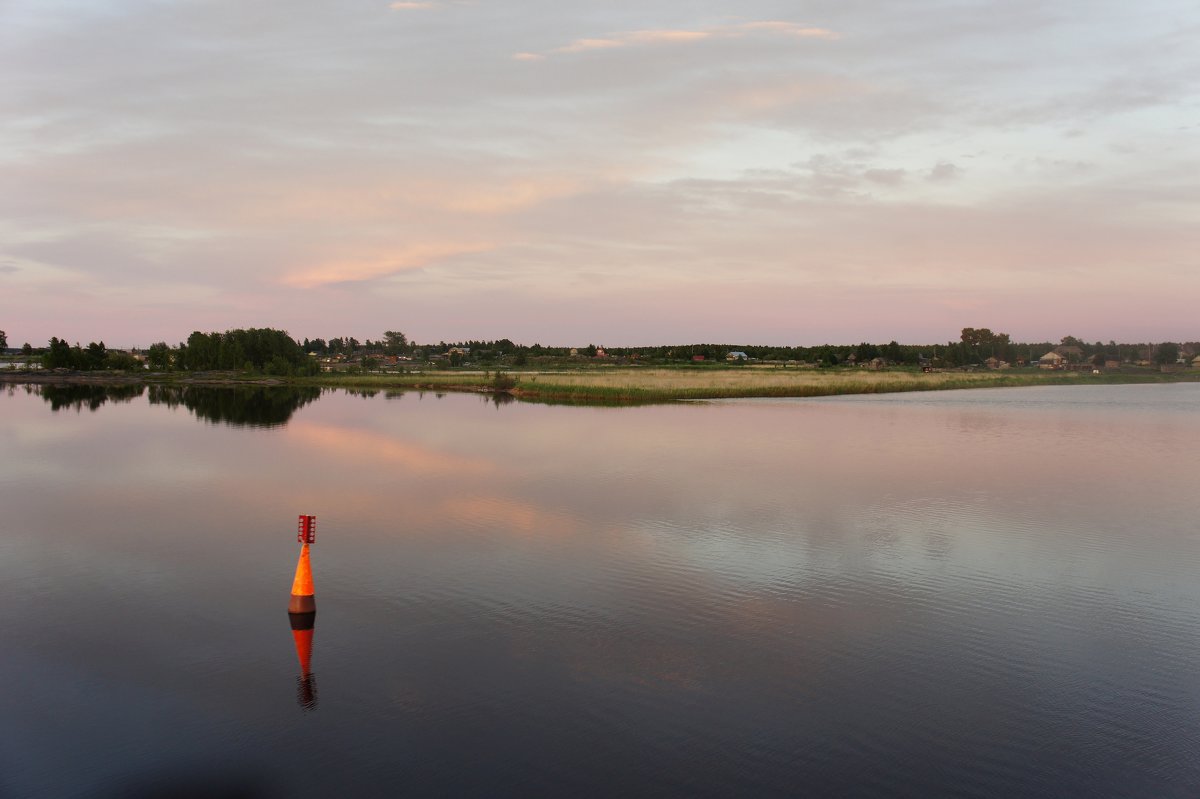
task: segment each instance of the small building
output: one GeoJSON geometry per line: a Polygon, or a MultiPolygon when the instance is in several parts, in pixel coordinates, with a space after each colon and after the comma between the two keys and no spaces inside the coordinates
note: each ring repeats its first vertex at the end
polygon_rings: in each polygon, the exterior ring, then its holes
{"type": "Polygon", "coordinates": [[[1063,356],[1057,352],[1052,350],[1039,358],[1039,368],[1046,369],[1062,369],[1065,360],[1063,356]]]}
{"type": "Polygon", "coordinates": [[[738,351],[731,351],[726,355],[726,360],[731,362],[736,361],[747,361],[749,357],[746,352],[738,351]]]}
{"type": "Polygon", "coordinates": [[[691,359],[694,362],[701,362],[705,361],[705,355],[693,355],[691,359]]]}

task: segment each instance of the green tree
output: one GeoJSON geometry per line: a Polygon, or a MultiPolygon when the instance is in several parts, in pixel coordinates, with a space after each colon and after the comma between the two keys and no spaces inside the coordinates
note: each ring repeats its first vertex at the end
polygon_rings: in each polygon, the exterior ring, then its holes
{"type": "Polygon", "coordinates": [[[86,350],[86,357],[85,368],[91,370],[96,370],[104,368],[107,355],[107,350],[103,342],[90,342],[86,350]]]}
{"type": "Polygon", "coordinates": [[[147,351],[147,364],[150,369],[156,371],[167,371],[171,365],[171,356],[170,347],[163,341],[150,345],[147,351]]]}
{"type": "Polygon", "coordinates": [[[406,350],[408,343],[407,338],[404,333],[397,331],[385,331],[384,350],[387,355],[398,355],[406,350]]]}
{"type": "Polygon", "coordinates": [[[0,329],[0,349],[7,348],[7,339],[6,332],[0,329]]]}
{"type": "Polygon", "coordinates": [[[1178,344],[1171,342],[1163,342],[1158,345],[1155,356],[1155,362],[1160,365],[1165,364],[1174,364],[1178,360],[1180,351],[1178,344]]]}
{"type": "Polygon", "coordinates": [[[879,356],[879,348],[875,345],[866,342],[862,342],[856,348],[855,353],[858,364],[866,363],[879,356]]]}
{"type": "Polygon", "coordinates": [[[56,337],[51,337],[47,350],[42,357],[42,364],[44,369],[68,368],[72,367],[71,348],[67,342],[56,337]]]}
{"type": "Polygon", "coordinates": [[[112,370],[129,371],[134,371],[139,369],[143,366],[134,356],[126,352],[116,351],[109,351],[105,357],[104,368],[112,370]]]}

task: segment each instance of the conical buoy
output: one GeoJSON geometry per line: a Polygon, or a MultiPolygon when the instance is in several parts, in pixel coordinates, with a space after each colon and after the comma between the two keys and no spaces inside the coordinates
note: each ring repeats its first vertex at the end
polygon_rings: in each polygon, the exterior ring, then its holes
{"type": "Polygon", "coordinates": [[[289,614],[299,614],[316,613],[313,581],[310,560],[310,547],[306,542],[301,549],[293,584],[288,610],[289,614]]]}
{"type": "MultiPolygon", "coordinates": [[[[315,543],[316,521],[315,516],[301,515],[299,519],[297,539],[302,545],[292,588],[288,610],[289,614],[315,614],[315,601],[313,581],[310,560],[310,545],[315,543]]],[[[293,622],[293,629],[302,629],[293,622]]]]}
{"type": "Polygon", "coordinates": [[[297,656],[301,672],[297,680],[297,700],[301,707],[310,710],[317,706],[315,677],[311,672],[311,663],[316,610],[314,589],[310,558],[310,545],[315,543],[315,516],[300,515],[297,540],[302,544],[292,588],[288,611],[297,656]]]}

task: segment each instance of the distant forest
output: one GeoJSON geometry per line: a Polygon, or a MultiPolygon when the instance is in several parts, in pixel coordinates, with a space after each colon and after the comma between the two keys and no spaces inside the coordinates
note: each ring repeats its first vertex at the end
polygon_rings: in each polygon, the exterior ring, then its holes
{"type": "MultiPolygon", "coordinates": [[[[1052,349],[1060,352],[1068,362],[1103,364],[1108,362],[1169,364],[1200,353],[1200,342],[1116,343],[1086,342],[1069,335],[1056,342],[1014,342],[1009,335],[984,328],[963,328],[958,339],[939,344],[861,343],[855,345],[781,346],[713,343],[607,348],[595,344],[573,347],[516,344],[509,339],[422,343],[412,342],[400,331],[386,331],[381,339],[360,341],[353,337],[293,339],[288,332],[263,327],[206,333],[197,331],[175,346],[160,341],[143,350],[109,350],[101,340],[84,346],[53,337],[46,348],[21,347],[26,360],[39,357],[43,368],[178,371],[236,370],[269,375],[310,375],[319,372],[321,358],[355,363],[369,369],[388,363],[420,365],[432,361],[450,365],[517,366],[558,359],[603,359],[630,362],[668,364],[726,363],[731,353],[740,353],[749,361],[773,363],[799,362],[826,367],[880,360],[883,364],[901,366],[933,365],[953,368],[985,363],[989,358],[1015,365],[1032,364],[1052,349]]],[[[0,342],[8,343],[1,330],[0,342]]]]}

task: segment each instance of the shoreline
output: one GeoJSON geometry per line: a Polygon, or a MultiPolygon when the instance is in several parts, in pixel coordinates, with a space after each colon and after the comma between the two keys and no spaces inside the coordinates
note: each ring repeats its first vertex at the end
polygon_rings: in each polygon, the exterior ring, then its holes
{"type": "Polygon", "coordinates": [[[355,390],[455,392],[506,396],[519,401],[548,404],[615,405],[665,404],[682,401],[751,398],[789,398],[1050,385],[1108,385],[1200,382],[1200,369],[1177,372],[1112,372],[1097,374],[1082,371],[974,372],[946,372],[924,373],[901,369],[866,372],[857,370],[790,371],[738,369],[716,370],[699,376],[672,369],[644,369],[551,372],[503,370],[504,384],[497,388],[493,372],[455,373],[328,375],[312,377],[285,377],[250,375],[228,372],[132,374],[128,373],[0,371],[0,384],[115,386],[144,385],[265,388],[308,387],[355,390]]]}

